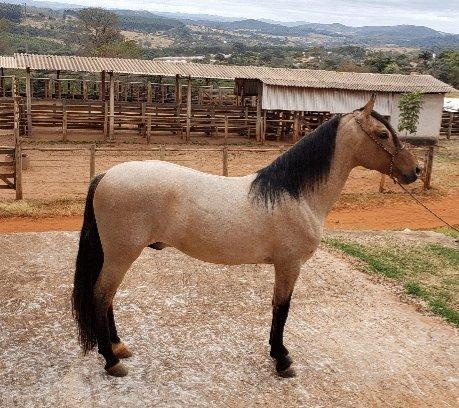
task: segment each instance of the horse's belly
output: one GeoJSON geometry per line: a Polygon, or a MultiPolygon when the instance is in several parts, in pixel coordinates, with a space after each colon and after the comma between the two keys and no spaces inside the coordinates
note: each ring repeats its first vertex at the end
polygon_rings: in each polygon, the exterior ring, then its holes
{"type": "Polygon", "coordinates": [[[170,244],[182,252],[197,259],[207,262],[232,265],[241,264],[268,263],[272,263],[272,256],[269,243],[265,241],[256,239],[257,234],[249,234],[240,229],[232,232],[231,231],[208,229],[203,228],[195,233],[181,234],[174,237],[170,237],[170,244]]]}

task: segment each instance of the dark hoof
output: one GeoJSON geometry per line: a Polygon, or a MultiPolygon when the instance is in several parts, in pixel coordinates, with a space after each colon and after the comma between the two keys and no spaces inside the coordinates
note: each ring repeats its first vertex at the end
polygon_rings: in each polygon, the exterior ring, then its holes
{"type": "Polygon", "coordinates": [[[132,357],[133,353],[132,352],[127,345],[122,342],[118,342],[120,343],[112,343],[112,348],[113,352],[118,358],[123,359],[132,357]]]}
{"type": "Polygon", "coordinates": [[[120,362],[119,362],[112,367],[106,368],[107,373],[112,376],[119,377],[123,377],[127,375],[128,373],[128,369],[120,362]]]}
{"type": "Polygon", "coordinates": [[[282,371],[278,371],[277,373],[280,377],[285,378],[291,378],[296,377],[296,373],[294,369],[291,367],[288,368],[282,371]]]}
{"type": "Polygon", "coordinates": [[[292,360],[288,355],[286,356],[282,356],[276,359],[276,371],[279,372],[287,370],[292,364],[292,360]]]}

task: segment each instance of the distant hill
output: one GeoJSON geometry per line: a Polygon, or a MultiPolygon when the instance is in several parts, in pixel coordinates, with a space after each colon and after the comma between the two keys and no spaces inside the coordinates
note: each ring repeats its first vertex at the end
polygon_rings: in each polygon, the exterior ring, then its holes
{"type": "MultiPolygon", "coordinates": [[[[207,45],[212,45],[237,41],[246,38],[249,44],[272,45],[294,44],[299,46],[310,45],[339,45],[390,46],[450,48],[459,49],[459,34],[448,34],[423,26],[408,25],[352,27],[337,23],[323,24],[297,21],[293,22],[281,22],[263,19],[232,19],[209,14],[195,14],[156,12],[112,9],[119,17],[120,25],[123,30],[148,33],[165,32],[172,32],[175,39],[187,44],[192,26],[209,27],[196,34],[200,41],[205,41],[207,45]],[[224,33],[212,33],[212,28],[224,31],[224,33]]],[[[83,6],[43,0],[6,0],[7,3],[22,4],[26,3],[28,7],[45,8],[51,8],[57,10],[75,11],[83,6]]]]}
{"type": "Polygon", "coordinates": [[[314,23],[306,23],[294,25],[283,25],[279,23],[272,23],[251,19],[230,22],[200,21],[200,24],[236,31],[241,30],[280,36],[306,36],[312,34],[320,34],[324,36],[329,36],[335,43],[337,36],[341,38],[343,43],[351,43],[373,45],[393,44],[407,46],[428,46],[430,42],[434,46],[450,46],[459,47],[459,35],[443,33],[424,26],[407,25],[385,26],[372,26],[352,27],[337,23],[328,24],[314,23]]]}

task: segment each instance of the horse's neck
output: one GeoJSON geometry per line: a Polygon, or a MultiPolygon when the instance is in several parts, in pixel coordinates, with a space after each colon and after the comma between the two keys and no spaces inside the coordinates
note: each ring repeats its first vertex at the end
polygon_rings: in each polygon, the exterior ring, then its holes
{"type": "Polygon", "coordinates": [[[329,175],[326,181],[319,184],[313,192],[307,193],[305,195],[306,202],[309,207],[321,221],[324,221],[326,217],[331,210],[333,206],[338,199],[348,177],[351,171],[354,166],[352,154],[352,149],[347,148],[339,143],[337,143],[329,175]]]}

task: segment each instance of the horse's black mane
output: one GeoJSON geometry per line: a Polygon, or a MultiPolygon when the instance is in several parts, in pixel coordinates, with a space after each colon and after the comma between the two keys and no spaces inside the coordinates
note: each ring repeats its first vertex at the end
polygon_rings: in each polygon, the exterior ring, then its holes
{"type": "Polygon", "coordinates": [[[269,203],[273,206],[285,193],[298,200],[303,189],[314,190],[317,185],[328,178],[334,153],[337,130],[340,120],[340,116],[336,116],[331,119],[306,136],[264,168],[258,171],[255,179],[252,183],[250,191],[254,197],[264,202],[267,207],[269,203]]]}
{"type": "MultiPolygon", "coordinates": [[[[257,199],[268,205],[274,206],[282,197],[286,193],[294,199],[299,199],[301,192],[305,190],[314,191],[318,184],[327,180],[334,154],[337,131],[341,116],[334,117],[303,138],[283,154],[276,158],[272,163],[258,171],[255,180],[251,183],[250,193],[257,199]]],[[[370,115],[381,122],[391,133],[396,147],[402,147],[397,134],[386,118],[373,110],[370,115]]]]}

